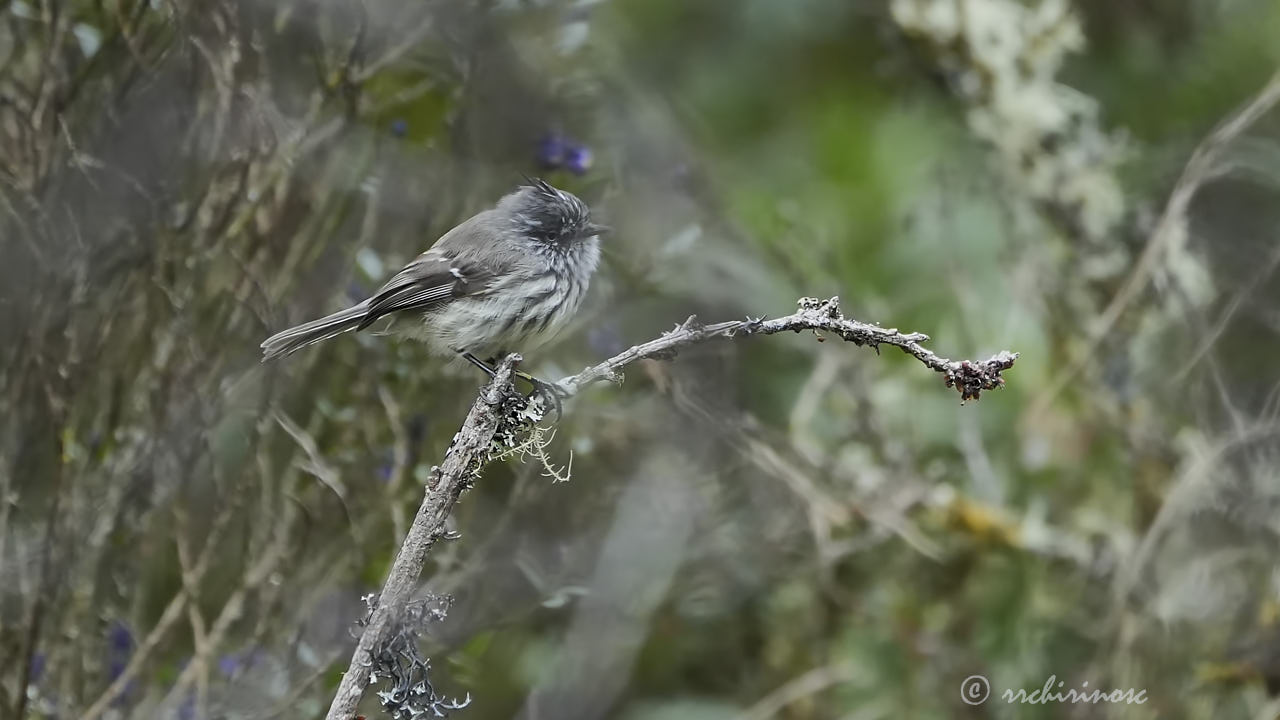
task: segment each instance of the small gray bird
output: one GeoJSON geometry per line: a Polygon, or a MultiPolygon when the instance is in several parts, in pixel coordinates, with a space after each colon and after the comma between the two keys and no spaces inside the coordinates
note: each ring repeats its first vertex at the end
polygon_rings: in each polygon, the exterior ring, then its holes
{"type": "MultiPolygon", "coordinates": [[[[391,278],[372,297],[348,309],[277,333],[262,343],[264,363],[351,330],[362,330],[384,316],[413,317],[414,321],[404,332],[424,341],[432,352],[442,355],[458,355],[492,374],[492,363],[510,351],[531,351],[553,338],[577,312],[599,260],[599,236],[609,229],[591,221],[588,205],[572,194],[558,189],[539,179],[528,178],[528,184],[501,199],[496,206],[460,223],[391,278]]],[[[541,383],[520,373],[537,386],[541,383]]]]}

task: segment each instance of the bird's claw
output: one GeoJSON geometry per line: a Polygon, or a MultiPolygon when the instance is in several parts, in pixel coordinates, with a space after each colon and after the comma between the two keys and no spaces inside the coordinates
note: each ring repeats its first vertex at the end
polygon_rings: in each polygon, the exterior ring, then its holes
{"type": "Polygon", "coordinates": [[[557,384],[544,381],[525,373],[518,373],[520,377],[530,383],[532,390],[529,396],[530,400],[535,396],[541,396],[550,406],[555,413],[557,422],[562,415],[563,405],[563,400],[569,397],[569,393],[557,384]]]}

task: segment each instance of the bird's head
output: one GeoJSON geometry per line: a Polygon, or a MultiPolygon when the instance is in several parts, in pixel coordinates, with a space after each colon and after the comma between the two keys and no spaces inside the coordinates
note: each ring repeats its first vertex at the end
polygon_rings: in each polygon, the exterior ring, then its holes
{"type": "Polygon", "coordinates": [[[558,189],[541,179],[527,178],[528,183],[507,198],[503,204],[510,204],[511,216],[518,231],[524,235],[549,244],[566,245],[587,240],[608,232],[609,228],[591,221],[589,208],[583,201],[571,193],[558,189]]]}

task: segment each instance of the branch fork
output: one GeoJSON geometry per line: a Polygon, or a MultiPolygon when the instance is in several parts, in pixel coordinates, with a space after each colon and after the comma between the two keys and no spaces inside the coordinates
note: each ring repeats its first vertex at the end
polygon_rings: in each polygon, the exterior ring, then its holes
{"type": "MultiPolygon", "coordinates": [[[[382,590],[367,619],[348,667],[325,720],[351,720],[371,678],[370,666],[413,597],[427,556],[436,540],[454,538],[444,527],[460,494],[470,486],[486,464],[518,445],[521,436],[548,412],[547,400],[538,394],[528,398],[518,393],[513,386],[514,369],[521,356],[512,354],[501,361],[489,382],[484,386],[446,452],[442,464],[432,469],[422,504],[392,566],[382,590]]],[[[843,317],[837,296],[824,300],[800,298],[796,313],[771,320],[762,317],[704,325],[693,315],[657,338],[628,349],[607,360],[555,383],[567,399],[587,386],[602,381],[622,382],[622,368],[643,359],[670,359],[680,348],[715,339],[803,331],[826,332],[860,346],[894,345],[944,377],[945,385],[958,391],[963,402],[1004,385],[1003,371],[1010,369],[1019,355],[1005,350],[984,361],[953,361],[939,356],[920,345],[930,338],[922,333],[903,333],[843,317]]]]}

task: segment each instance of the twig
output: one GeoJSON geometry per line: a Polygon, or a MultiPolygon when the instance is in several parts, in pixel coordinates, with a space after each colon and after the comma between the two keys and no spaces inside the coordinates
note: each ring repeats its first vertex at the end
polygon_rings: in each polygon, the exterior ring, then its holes
{"type": "Polygon", "coordinates": [[[253,718],[253,720],[272,720],[284,716],[294,717],[299,700],[319,681],[327,674],[329,665],[339,660],[339,655],[335,653],[331,658],[322,662],[315,670],[300,681],[296,683],[288,695],[278,701],[272,708],[253,718]]]}
{"type": "MultiPolygon", "coordinates": [[[[821,556],[825,557],[824,548],[830,546],[834,528],[847,525],[854,513],[886,532],[897,536],[913,549],[935,561],[941,559],[942,551],[897,509],[882,507],[880,503],[868,503],[860,498],[843,499],[841,495],[829,493],[817,480],[820,463],[807,458],[797,447],[784,454],[785,447],[738,418],[720,416],[694,397],[677,390],[670,394],[676,406],[698,419],[703,425],[716,431],[723,439],[764,472],[782,481],[787,488],[805,502],[810,525],[821,556]]],[[[899,478],[899,485],[904,487],[906,478],[899,478]]]]}
{"type": "Polygon", "coordinates": [[[1203,184],[1220,176],[1223,170],[1219,163],[1223,152],[1229,144],[1245,132],[1259,119],[1280,103],[1280,72],[1277,72],[1247,104],[1214,129],[1194,151],[1177,182],[1164,209],[1133,270],[1106,308],[1089,334],[1086,346],[1069,366],[1058,375],[1032,404],[1029,416],[1036,417],[1050,405],[1096,354],[1097,349],[1155,272],[1159,260],[1170,245],[1185,239],[1187,214],[1193,199],[1203,184]]]}
{"type": "MultiPolygon", "coordinates": [[[[176,706],[192,684],[198,682],[209,662],[210,656],[219,647],[234,623],[242,616],[248,595],[268,580],[288,554],[288,543],[290,532],[300,512],[292,505],[288,505],[287,516],[276,525],[274,538],[271,544],[251,567],[246,570],[238,585],[225,602],[218,616],[209,627],[203,642],[197,646],[195,656],[179,676],[167,694],[163,706],[176,706]]],[[[196,597],[190,596],[188,601],[194,601],[196,597]]]]}
{"type": "Polygon", "coordinates": [[[750,708],[736,717],[735,720],[766,720],[777,716],[780,711],[798,700],[814,695],[838,684],[850,682],[858,678],[853,667],[847,664],[836,664],[816,668],[800,675],[770,693],[750,708]]]}
{"type": "Polygon", "coordinates": [[[406,430],[399,406],[393,395],[385,386],[380,384],[378,388],[378,394],[386,412],[387,420],[390,425],[394,440],[393,461],[386,488],[387,497],[391,515],[393,530],[397,538],[406,532],[404,504],[400,499],[400,491],[408,474],[411,456],[409,434],[406,430]]]}
{"type": "MultiPolygon", "coordinates": [[[[401,547],[326,716],[326,720],[351,720],[370,678],[371,656],[401,619],[417,585],[426,557],[437,539],[445,535],[444,526],[458,497],[488,462],[514,444],[514,434],[540,419],[548,409],[541,395],[528,402],[512,388],[513,369],[521,356],[512,354],[505,358],[472,406],[463,425],[446,452],[444,465],[434,470],[425,497],[401,547]]],[[[562,394],[571,397],[587,386],[603,380],[621,381],[621,370],[631,363],[650,358],[671,358],[679,348],[714,339],[804,331],[829,333],[860,346],[895,345],[944,377],[947,386],[956,388],[964,400],[978,398],[981,392],[1003,386],[1002,372],[1012,367],[1018,354],[1004,351],[985,361],[952,361],[941,357],[921,346],[929,337],[920,333],[903,333],[842,317],[837,297],[826,300],[802,298],[796,313],[772,320],[757,318],[701,326],[693,316],[658,338],[633,347],[601,363],[556,383],[562,394]]]]}
{"type": "Polygon", "coordinates": [[[142,667],[145,661],[160,644],[166,634],[181,618],[189,598],[185,590],[180,589],[171,599],[152,629],[138,647],[124,669],[110,685],[80,717],[84,720],[95,720],[104,714],[115,699],[120,696],[142,667]]]}
{"type": "Polygon", "coordinates": [[[187,605],[191,600],[186,585],[198,586],[211,565],[215,550],[221,547],[221,541],[230,524],[236,504],[229,504],[224,506],[215,518],[207,533],[204,546],[189,571],[184,568],[184,585],[171,599],[151,630],[136,649],[125,667],[112,682],[80,716],[81,720],[96,720],[108,710],[112,702],[123,693],[128,686],[141,671],[152,653],[157,649],[170,629],[180,620],[187,605]]]}
{"type": "Polygon", "coordinates": [[[188,619],[191,628],[194,653],[188,667],[197,673],[197,708],[200,716],[207,715],[208,699],[208,677],[209,657],[212,651],[208,645],[208,626],[201,610],[200,581],[193,574],[194,562],[190,545],[190,525],[187,513],[176,505],[174,511],[177,530],[175,537],[183,589],[189,600],[186,604],[188,619]]]}
{"type": "MultiPolygon", "coordinates": [[[[26,622],[26,630],[22,642],[19,660],[20,673],[14,717],[21,718],[25,716],[28,699],[27,689],[30,685],[35,661],[35,655],[46,614],[57,586],[54,576],[57,572],[54,555],[59,543],[60,521],[60,509],[64,502],[66,452],[63,434],[59,433],[52,446],[55,453],[52,483],[53,495],[47,515],[35,592],[26,622]]],[[[50,395],[50,405],[56,407],[52,389],[50,395]]]]}
{"type": "Polygon", "coordinates": [[[436,16],[429,11],[419,24],[411,31],[406,34],[403,40],[394,47],[388,50],[384,55],[352,73],[352,81],[358,84],[366,82],[384,68],[396,62],[413,49],[421,46],[422,42],[426,37],[437,25],[436,16]]]}
{"type": "Polygon", "coordinates": [[[981,392],[1003,386],[1002,371],[1012,367],[1018,354],[1004,351],[984,361],[953,361],[939,356],[921,345],[930,338],[922,333],[906,333],[845,318],[841,314],[837,296],[824,301],[813,298],[801,298],[798,312],[776,319],[749,319],[701,326],[694,316],[658,338],[626,350],[610,359],[559,382],[559,387],[571,396],[584,387],[602,380],[620,381],[620,369],[643,358],[671,358],[679,348],[717,338],[731,338],[743,335],[769,335],[787,331],[798,332],[810,329],[816,333],[827,332],[860,346],[893,345],[916,358],[927,367],[943,375],[947,386],[956,388],[964,400],[979,398],[981,392]]]}

